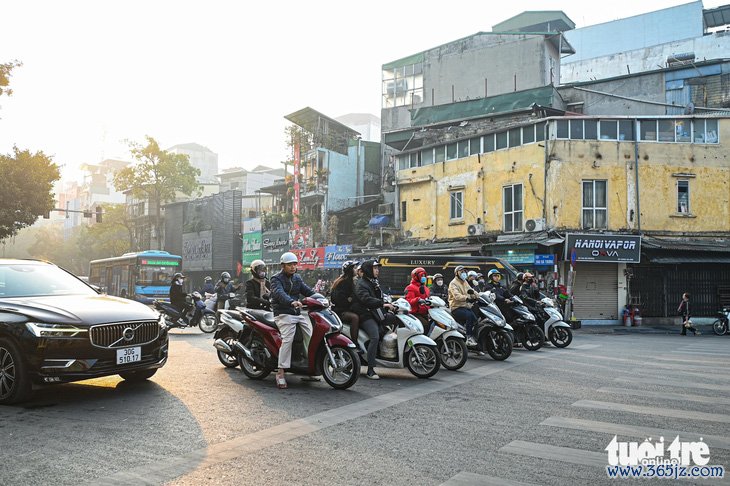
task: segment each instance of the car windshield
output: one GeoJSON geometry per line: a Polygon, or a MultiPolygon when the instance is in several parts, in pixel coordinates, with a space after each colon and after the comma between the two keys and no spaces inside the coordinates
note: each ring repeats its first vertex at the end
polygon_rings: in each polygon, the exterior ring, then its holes
{"type": "Polygon", "coordinates": [[[83,282],[67,272],[54,265],[42,263],[29,262],[0,265],[0,298],[25,297],[56,295],[96,295],[95,291],[83,282]]]}

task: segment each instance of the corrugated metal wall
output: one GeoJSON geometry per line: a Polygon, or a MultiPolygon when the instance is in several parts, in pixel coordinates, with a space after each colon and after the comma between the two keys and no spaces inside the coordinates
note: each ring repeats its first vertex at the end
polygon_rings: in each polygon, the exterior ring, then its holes
{"type": "Polygon", "coordinates": [[[631,296],[641,301],[642,315],[650,317],[669,317],[677,315],[677,309],[682,293],[687,292],[691,293],[692,314],[701,317],[712,317],[721,309],[720,294],[720,288],[730,283],[730,264],[679,264],[675,265],[643,265],[633,266],[633,277],[630,283],[631,296]]]}
{"type": "Polygon", "coordinates": [[[573,290],[573,311],[577,319],[613,320],[618,319],[618,288],[617,265],[613,263],[594,263],[580,262],[576,267],[575,282],[573,290]]]}
{"type": "Polygon", "coordinates": [[[165,222],[165,231],[164,250],[175,255],[182,255],[182,239],[185,204],[175,204],[166,206],[164,212],[165,222]]]}

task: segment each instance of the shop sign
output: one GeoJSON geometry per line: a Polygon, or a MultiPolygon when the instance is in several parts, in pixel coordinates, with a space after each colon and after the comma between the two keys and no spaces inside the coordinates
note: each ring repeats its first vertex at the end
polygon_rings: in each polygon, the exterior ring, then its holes
{"type": "Polygon", "coordinates": [[[634,235],[607,235],[585,234],[567,234],[565,245],[565,258],[578,262],[584,261],[595,262],[624,263],[640,263],[641,237],[634,235]]]}
{"type": "Polygon", "coordinates": [[[535,254],[534,261],[535,266],[551,266],[555,264],[555,255],[551,254],[535,254]]]}
{"type": "Polygon", "coordinates": [[[185,271],[200,271],[212,269],[212,231],[208,230],[197,233],[184,233],[182,236],[182,257],[185,271]]]}
{"type": "Polygon", "coordinates": [[[242,234],[242,265],[245,267],[250,265],[255,260],[262,258],[262,234],[259,230],[255,232],[247,233],[242,234]]]}
{"type": "Polygon", "coordinates": [[[318,268],[322,268],[324,263],[325,247],[319,247],[317,248],[309,248],[298,250],[295,249],[291,250],[297,257],[299,261],[298,268],[302,270],[314,270],[318,268]]]}
{"type": "Polygon", "coordinates": [[[269,231],[262,234],[262,259],[267,264],[279,264],[281,254],[289,250],[290,245],[289,240],[289,230],[279,230],[277,231],[269,231]]]}
{"type": "Polygon", "coordinates": [[[492,256],[502,259],[512,264],[528,264],[530,265],[534,264],[535,256],[534,250],[518,249],[513,250],[498,251],[492,251],[492,256]]]}
{"type": "Polygon", "coordinates": [[[325,247],[325,255],[324,268],[339,269],[343,263],[347,260],[348,255],[352,253],[352,245],[334,245],[325,247]]]}

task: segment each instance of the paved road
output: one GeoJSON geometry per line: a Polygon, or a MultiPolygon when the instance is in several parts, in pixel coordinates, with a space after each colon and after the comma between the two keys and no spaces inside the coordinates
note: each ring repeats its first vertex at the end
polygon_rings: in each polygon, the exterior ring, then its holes
{"type": "MultiPolygon", "coordinates": [[[[289,390],[276,390],[272,376],[261,382],[249,381],[240,371],[224,369],[216,359],[210,335],[176,331],[171,340],[171,360],[149,383],[131,386],[114,377],[46,388],[24,406],[0,408],[0,485],[49,484],[171,484],[175,485],[228,484],[476,484],[616,484],[606,477],[606,447],[616,433],[620,440],[642,441],[646,437],[691,440],[705,439],[711,450],[711,464],[730,466],[730,337],[661,335],[605,335],[576,332],[574,343],[567,349],[546,348],[535,353],[519,349],[504,363],[476,357],[460,372],[442,371],[431,380],[417,380],[404,370],[381,370],[381,381],[362,380],[349,391],[333,391],[324,383],[304,383],[291,376],[289,390]]],[[[727,480],[697,481],[701,484],[729,484],[727,480]]]]}

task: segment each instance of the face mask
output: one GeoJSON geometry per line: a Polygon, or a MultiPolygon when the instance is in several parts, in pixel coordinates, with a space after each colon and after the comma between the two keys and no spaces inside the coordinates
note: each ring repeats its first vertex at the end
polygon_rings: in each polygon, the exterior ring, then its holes
{"type": "Polygon", "coordinates": [[[459,276],[462,280],[466,280],[467,278],[467,274],[464,272],[463,272],[459,274],[459,276]]]}
{"type": "Polygon", "coordinates": [[[436,284],[439,286],[443,285],[443,280],[436,280],[436,284]]]}
{"type": "Polygon", "coordinates": [[[262,279],[266,277],[266,275],[267,275],[265,271],[258,272],[258,277],[262,279]]]}
{"type": "Polygon", "coordinates": [[[484,279],[480,279],[479,282],[480,284],[484,284],[485,282],[485,280],[484,279]]]}
{"type": "Polygon", "coordinates": [[[182,285],[183,281],[181,279],[177,279],[176,282],[178,285],[182,285]]]}
{"type": "Polygon", "coordinates": [[[223,283],[228,283],[229,281],[229,279],[228,278],[224,278],[223,281],[223,283]]]}
{"type": "Polygon", "coordinates": [[[422,284],[426,283],[427,280],[426,277],[422,277],[421,276],[420,281],[422,284]]]}

